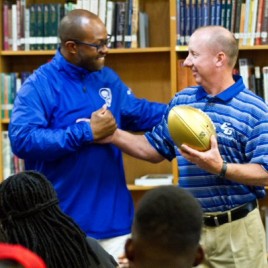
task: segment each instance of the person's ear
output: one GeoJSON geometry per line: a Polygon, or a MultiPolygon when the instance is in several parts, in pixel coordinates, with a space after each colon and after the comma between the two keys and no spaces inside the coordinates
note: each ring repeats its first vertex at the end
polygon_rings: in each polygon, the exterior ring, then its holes
{"type": "Polygon", "coordinates": [[[133,241],[130,237],[129,240],[128,238],[125,244],[125,255],[129,261],[133,262],[135,257],[135,253],[133,241]]]}
{"type": "Polygon", "coordinates": [[[199,245],[197,250],[195,259],[193,264],[193,268],[194,267],[202,263],[204,259],[204,251],[202,247],[200,246],[202,245],[199,245]]]}
{"type": "Polygon", "coordinates": [[[64,44],[65,47],[68,52],[72,54],[76,54],[77,52],[77,44],[73,41],[66,41],[64,44]]]}
{"type": "Polygon", "coordinates": [[[221,66],[222,66],[224,61],[226,61],[226,56],[224,52],[219,52],[218,54],[217,52],[216,61],[216,66],[220,67],[221,66]]]}

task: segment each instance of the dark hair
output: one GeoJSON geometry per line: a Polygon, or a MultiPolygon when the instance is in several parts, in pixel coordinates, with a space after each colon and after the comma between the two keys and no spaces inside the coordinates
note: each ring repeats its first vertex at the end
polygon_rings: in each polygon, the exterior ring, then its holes
{"type": "Polygon", "coordinates": [[[12,260],[0,260],[0,268],[23,268],[23,266],[16,261],[12,260]]]}
{"type": "Polygon", "coordinates": [[[173,254],[185,255],[189,252],[194,251],[198,247],[201,233],[202,223],[202,212],[201,207],[198,202],[190,193],[183,189],[173,186],[161,186],[146,193],[141,200],[137,208],[135,216],[133,233],[143,240],[150,244],[154,247],[173,254]]]}
{"type": "Polygon", "coordinates": [[[52,185],[43,174],[33,171],[25,171],[9,177],[0,184],[0,219],[3,228],[7,235],[7,239],[9,243],[16,243],[24,246],[41,256],[49,268],[86,267],[90,267],[90,259],[94,258],[98,264],[99,260],[86,241],[86,236],[76,223],[68,216],[62,212],[58,204],[58,199],[55,191],[52,185]]]}

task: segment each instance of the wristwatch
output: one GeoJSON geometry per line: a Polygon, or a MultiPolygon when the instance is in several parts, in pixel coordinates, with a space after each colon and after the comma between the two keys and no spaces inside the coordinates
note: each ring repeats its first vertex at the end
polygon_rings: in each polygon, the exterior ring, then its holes
{"type": "Polygon", "coordinates": [[[220,174],[219,175],[220,178],[225,178],[226,173],[227,169],[227,163],[224,159],[223,162],[223,163],[220,174]]]}

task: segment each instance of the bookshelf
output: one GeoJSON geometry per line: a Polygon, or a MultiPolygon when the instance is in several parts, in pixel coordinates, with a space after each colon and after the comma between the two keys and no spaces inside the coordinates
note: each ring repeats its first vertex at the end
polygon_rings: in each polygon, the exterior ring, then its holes
{"type": "MultiPolygon", "coordinates": [[[[139,9],[148,13],[149,19],[149,36],[150,44],[148,48],[126,48],[110,49],[109,54],[106,59],[106,65],[112,68],[119,74],[122,79],[135,93],[138,97],[142,97],[154,101],[159,101],[167,103],[174,95],[179,87],[178,81],[183,79],[182,74],[178,72],[177,65],[178,60],[186,58],[187,54],[187,46],[177,46],[177,22],[176,18],[177,12],[177,0],[139,0],[139,9]]],[[[0,72],[13,72],[32,71],[52,58],[56,50],[42,50],[12,51],[3,50],[3,30],[0,26],[0,72]]],[[[153,164],[124,155],[124,162],[128,186],[133,195],[135,201],[139,199],[150,187],[143,187],[133,185],[135,178],[151,173],[172,173],[174,176],[174,184],[177,184],[178,178],[178,174],[176,161],[171,162],[165,161],[159,164],[153,164]]],[[[257,46],[240,46],[240,57],[253,57],[255,63],[261,66],[265,66],[268,59],[265,53],[268,49],[268,45],[259,45],[257,46]]],[[[27,0],[27,5],[37,3],[64,3],[64,0],[27,0]]],[[[0,119],[0,132],[8,129],[9,120],[5,119],[0,119]]],[[[0,154],[0,181],[3,180],[3,163],[2,154],[0,154]]],[[[1,9],[0,16],[1,23],[3,19],[2,9],[3,0],[0,4],[1,9]]],[[[2,153],[2,144],[0,141],[0,150],[2,153]]]]}

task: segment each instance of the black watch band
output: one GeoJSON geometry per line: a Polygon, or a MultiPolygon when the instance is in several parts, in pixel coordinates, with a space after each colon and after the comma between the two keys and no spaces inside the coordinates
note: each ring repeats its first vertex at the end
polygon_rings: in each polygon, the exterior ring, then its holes
{"type": "Polygon", "coordinates": [[[220,178],[224,178],[226,174],[227,168],[227,163],[224,159],[223,162],[223,163],[221,171],[219,175],[220,178]]]}

